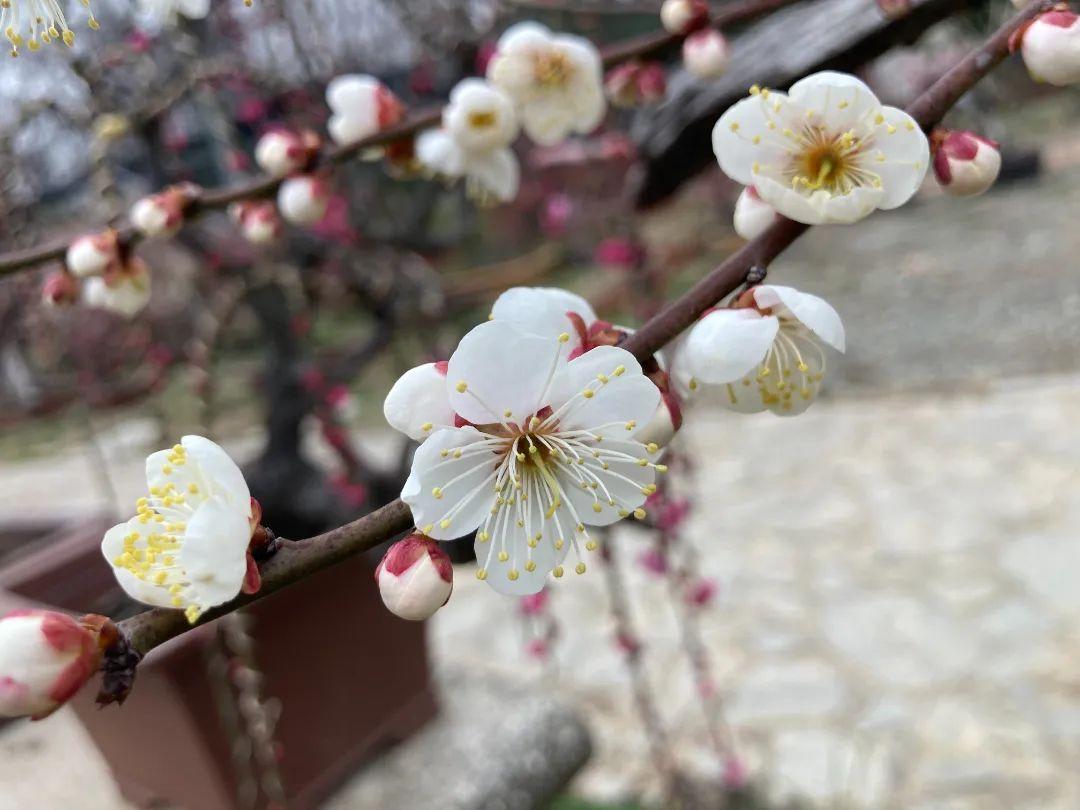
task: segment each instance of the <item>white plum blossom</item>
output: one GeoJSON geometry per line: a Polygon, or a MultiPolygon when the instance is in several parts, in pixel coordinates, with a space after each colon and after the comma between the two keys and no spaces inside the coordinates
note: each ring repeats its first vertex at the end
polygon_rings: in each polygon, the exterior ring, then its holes
{"type": "Polygon", "coordinates": [[[413,534],[395,543],[389,548],[376,569],[375,578],[385,605],[395,615],[411,621],[421,621],[430,617],[449,600],[453,587],[453,571],[450,559],[433,540],[419,534],[413,534]]]}
{"type": "Polygon", "coordinates": [[[465,79],[455,87],[443,112],[441,129],[421,133],[416,142],[416,157],[428,170],[448,178],[464,178],[470,195],[482,200],[492,197],[505,202],[513,199],[518,192],[520,171],[517,159],[510,147],[519,130],[517,118],[511,101],[506,95],[480,79],[465,79]]]}
{"type": "Polygon", "coordinates": [[[50,714],[72,697],[97,669],[100,659],[97,629],[83,624],[68,615],[52,611],[24,609],[11,612],[0,619],[0,717],[16,717],[29,716],[40,719],[50,714]]]}
{"type": "Polygon", "coordinates": [[[268,244],[279,238],[283,230],[283,223],[276,206],[273,202],[264,200],[246,200],[231,204],[228,210],[230,217],[238,224],[245,239],[254,244],[268,244]]]}
{"type": "Polygon", "coordinates": [[[554,33],[536,22],[523,22],[508,28],[498,42],[496,51],[487,68],[487,79],[497,88],[509,96],[517,107],[522,127],[526,135],[538,144],[550,146],[563,140],[572,133],[589,133],[599,125],[606,112],[602,63],[599,53],[592,43],[581,37],[554,33]]]}
{"type": "MultiPolygon", "coordinates": [[[[74,44],[75,35],[69,26],[59,0],[1,0],[0,5],[0,29],[9,42],[11,56],[18,56],[20,48],[24,46],[31,52],[36,52],[44,45],[60,41],[70,47],[74,44]]],[[[94,31],[100,27],[91,10],[87,25],[94,31]]],[[[89,9],[89,0],[83,0],[82,4],[89,9]]]]}
{"type": "Polygon", "coordinates": [[[735,232],[744,239],[752,240],[762,233],[776,221],[777,213],[775,209],[761,198],[753,186],[747,186],[740,194],[736,202],[733,215],[733,224],[735,232]]]}
{"type": "Polygon", "coordinates": [[[141,10],[160,24],[175,24],[179,15],[193,20],[205,18],[210,10],[210,0],[140,0],[141,10]]]}
{"type": "Polygon", "coordinates": [[[285,179],[279,188],[277,198],[278,210],[283,218],[294,225],[309,226],[318,222],[325,216],[330,197],[329,187],[323,179],[309,175],[301,175],[285,179]]]}
{"type": "Polygon", "coordinates": [[[447,361],[419,365],[404,373],[394,384],[384,402],[384,416],[389,424],[415,441],[423,441],[434,432],[445,427],[455,427],[455,415],[449,400],[446,383],[447,361]]]}
{"type": "Polygon", "coordinates": [[[683,65],[690,74],[700,79],[716,79],[726,72],[730,59],[730,48],[726,38],[719,31],[712,29],[703,29],[688,36],[683,43],[682,53],[683,65]]]}
{"type": "Polygon", "coordinates": [[[660,10],[660,17],[661,23],[665,30],[672,34],[679,35],[686,35],[701,28],[708,22],[710,15],[709,5],[704,0],[664,0],[660,10]]]}
{"type": "Polygon", "coordinates": [[[274,129],[263,135],[256,144],[255,155],[256,163],[266,172],[276,177],[282,177],[305,170],[317,153],[321,143],[319,138],[314,132],[308,131],[297,133],[283,129],[274,129]]]}
{"type": "MultiPolygon", "coordinates": [[[[655,414],[661,394],[629,352],[613,346],[599,346],[569,361],[569,331],[550,338],[525,332],[511,324],[495,319],[474,328],[463,339],[449,361],[442,381],[456,427],[424,430],[424,423],[410,425],[408,435],[429,434],[414,456],[411,472],[402,494],[421,533],[441,541],[476,533],[477,576],[502,594],[534,594],[544,587],[548,572],[562,577],[564,557],[573,548],[579,560],[574,570],[585,573],[582,549],[596,549],[587,526],[606,526],[628,516],[644,517],[643,503],[655,490],[655,473],[667,469],[653,461],[660,447],[641,443],[635,436],[655,414]]],[[[434,421],[429,415],[417,412],[408,419],[434,421]]],[[[403,418],[390,421],[401,429],[403,418]]]]}
{"type": "Polygon", "coordinates": [[[726,407],[746,414],[767,410],[782,416],[799,414],[806,409],[816,397],[826,370],[826,356],[823,343],[842,353],[845,348],[845,334],[839,314],[821,298],[786,286],[762,285],[752,288],[739,299],[735,308],[713,310],[701,318],[689,331],[679,346],[676,363],[692,376],[688,386],[693,390],[700,384],[723,386],[726,390],[720,401],[726,407]]]}
{"type": "Polygon", "coordinates": [[[825,71],[797,81],[787,94],[752,87],[751,96],[728,108],[713,129],[713,147],[722,170],[735,181],[755,187],[760,197],[784,216],[805,224],[852,223],[879,209],[893,209],[907,202],[918,189],[929,166],[929,142],[917,123],[903,110],[883,105],[863,82],[850,75],[825,71]]]}
{"type": "Polygon", "coordinates": [[[983,193],[993,185],[1001,169],[1000,144],[969,131],[934,132],[934,150],[933,165],[935,177],[945,192],[954,196],[973,196],[983,193]]]}
{"type": "Polygon", "coordinates": [[[250,580],[249,542],[262,514],[252,499],[241,471],[220,446],[201,436],[185,436],[177,446],[151,454],[146,461],[147,496],[137,500],[135,517],[108,530],[102,542],[102,550],[123,590],[132,598],[149,605],[182,609],[193,624],[205,610],[233,599],[250,580]]]}
{"type": "Polygon", "coordinates": [[[1064,86],[1080,83],[1080,16],[1065,8],[1059,8],[1039,15],[1022,33],[1020,50],[1027,69],[1034,79],[1058,86],[1064,86]]]}
{"type": "Polygon", "coordinates": [[[136,229],[146,237],[169,236],[174,235],[183,224],[185,210],[197,193],[197,189],[189,183],[171,187],[161,192],[140,199],[131,207],[130,218],[136,229]]]}
{"type": "Polygon", "coordinates": [[[69,245],[65,257],[65,265],[74,276],[81,278],[107,274],[117,267],[121,262],[117,234],[113,229],[96,234],[91,234],[78,237],[69,245]]]}
{"type": "Polygon", "coordinates": [[[397,97],[378,78],[362,74],[349,74],[335,77],[327,86],[326,99],[332,113],[327,125],[331,137],[338,145],[346,145],[368,138],[380,131],[401,121],[406,109],[397,97]]]}
{"type": "Polygon", "coordinates": [[[149,269],[144,262],[136,257],[131,257],[125,265],[115,271],[87,278],[82,285],[82,301],[87,306],[111,311],[127,318],[132,318],[148,304],[151,292],[151,283],[149,269]]]}

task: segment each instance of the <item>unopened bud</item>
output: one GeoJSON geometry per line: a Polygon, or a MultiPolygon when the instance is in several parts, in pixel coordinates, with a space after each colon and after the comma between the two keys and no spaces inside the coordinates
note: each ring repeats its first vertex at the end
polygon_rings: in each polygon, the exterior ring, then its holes
{"type": "Polygon", "coordinates": [[[312,225],[322,219],[326,212],[330,198],[329,189],[323,180],[309,175],[303,175],[286,179],[279,188],[277,199],[278,208],[282,217],[287,221],[295,225],[306,226],[312,225]]]}
{"type": "Polygon", "coordinates": [[[69,271],[77,277],[100,276],[110,271],[120,262],[117,235],[115,231],[110,230],[98,234],[86,235],[76,238],[71,244],[66,252],[65,263],[69,271]]]}
{"type": "Polygon", "coordinates": [[[453,586],[453,573],[450,559],[432,539],[420,534],[413,534],[396,543],[389,548],[376,570],[375,577],[384,603],[391,612],[404,619],[418,621],[427,619],[449,600],[453,586]]]}
{"type": "Polygon", "coordinates": [[[59,270],[51,273],[46,277],[42,287],[42,302],[50,306],[62,306],[72,304],[79,298],[79,282],[72,274],[64,270],[59,270]]]}
{"type": "Polygon", "coordinates": [[[99,636],[100,627],[78,621],[62,613],[40,610],[18,610],[0,618],[0,716],[10,717],[32,716],[35,720],[47,716],[72,697],[97,670],[100,662],[99,636]]]}
{"type": "Polygon", "coordinates": [[[169,188],[162,192],[142,198],[131,208],[130,217],[133,224],[145,237],[170,236],[176,233],[183,223],[185,211],[196,195],[197,189],[189,183],[169,188]]]}
{"type": "Polygon", "coordinates": [[[686,35],[698,30],[706,25],[710,16],[709,6],[705,0],[664,0],[660,10],[660,17],[662,25],[669,33],[677,35],[686,35]]]}
{"type": "Polygon", "coordinates": [[[1064,86],[1080,82],[1080,17],[1071,11],[1063,9],[1049,11],[1038,16],[1021,34],[1021,53],[1029,72],[1034,79],[1058,86],[1064,86]]]}
{"type": "Polygon", "coordinates": [[[665,68],[661,63],[653,61],[643,64],[638,74],[638,91],[641,103],[646,105],[658,103],[666,97],[667,91],[667,77],[665,68]]]}
{"type": "Polygon", "coordinates": [[[734,229],[739,236],[747,240],[751,240],[757,237],[775,222],[777,213],[770,204],[762,200],[753,186],[747,186],[741,193],[736,201],[733,218],[734,229]]]}
{"type": "Polygon", "coordinates": [[[272,130],[261,137],[256,146],[255,159],[260,168],[273,176],[281,177],[304,170],[309,166],[319,150],[321,140],[314,132],[308,131],[299,134],[286,130],[272,130]]]}
{"type": "Polygon", "coordinates": [[[714,79],[720,77],[727,69],[730,57],[730,50],[726,38],[718,31],[711,29],[704,29],[688,36],[683,45],[682,53],[684,66],[688,72],[700,79],[714,79]]]}
{"type": "Polygon", "coordinates": [[[663,66],[654,62],[644,64],[638,61],[630,61],[613,68],[605,77],[605,93],[614,107],[628,108],[644,104],[651,104],[663,99],[666,93],[666,76],[663,66]]]}
{"type": "Polygon", "coordinates": [[[326,100],[333,113],[327,125],[332,139],[339,145],[348,145],[372,136],[381,130],[401,122],[406,109],[399,99],[380,80],[368,75],[342,75],[331,80],[326,89],[326,100]]]}
{"type": "Polygon", "coordinates": [[[274,241],[280,237],[283,229],[283,223],[274,202],[262,200],[263,201],[243,201],[232,204],[229,209],[229,214],[239,227],[245,239],[254,244],[266,244],[274,241]]]}
{"type": "Polygon", "coordinates": [[[997,178],[1001,167],[1001,156],[998,143],[968,131],[938,131],[931,136],[934,147],[933,167],[935,175],[943,190],[953,196],[973,196],[983,193],[991,187],[997,178]]]}

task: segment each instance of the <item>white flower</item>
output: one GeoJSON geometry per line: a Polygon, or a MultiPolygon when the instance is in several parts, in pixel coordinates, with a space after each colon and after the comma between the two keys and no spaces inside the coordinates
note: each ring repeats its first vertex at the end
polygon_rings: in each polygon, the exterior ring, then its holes
{"type": "Polygon", "coordinates": [[[177,17],[181,15],[189,19],[204,19],[210,11],[210,0],[140,0],[140,6],[143,12],[149,15],[160,23],[171,24],[176,22],[177,17]]]}
{"type": "Polygon", "coordinates": [[[740,194],[735,205],[733,217],[733,223],[734,229],[739,236],[747,240],[752,240],[762,233],[776,221],[776,210],[759,196],[753,186],[747,186],[740,194]]]}
{"type": "Polygon", "coordinates": [[[331,80],[326,89],[326,101],[332,112],[327,126],[333,140],[340,145],[345,145],[365,139],[385,128],[394,125],[402,119],[405,109],[397,97],[381,82],[373,76],[358,74],[338,76],[331,80]]]}
{"type": "Polygon", "coordinates": [[[238,224],[245,239],[254,244],[267,244],[279,238],[283,229],[283,224],[275,203],[268,201],[247,200],[231,204],[228,210],[230,216],[238,224]]]}
{"type": "Polygon", "coordinates": [[[541,145],[554,145],[572,133],[589,133],[600,124],[606,111],[601,58],[596,48],[588,40],[575,36],[551,33],[546,27],[534,22],[524,22],[511,27],[500,37],[495,55],[488,65],[487,78],[496,87],[508,95],[517,106],[524,131],[529,138],[541,145]]]}
{"type": "Polygon", "coordinates": [[[154,606],[184,609],[192,624],[209,608],[229,601],[240,592],[248,572],[248,548],[254,526],[259,519],[241,471],[220,446],[200,436],[185,436],[177,446],[154,453],[146,459],[146,476],[149,495],[137,501],[137,516],[107,531],[101,548],[123,590],[133,599],[154,606]]]}
{"type": "Polygon", "coordinates": [[[730,59],[730,50],[727,40],[720,32],[713,29],[703,29],[692,34],[684,40],[682,51],[683,65],[690,74],[700,79],[714,79],[720,77],[727,69],[730,59]]]}
{"type": "Polygon", "coordinates": [[[61,613],[41,610],[16,610],[0,619],[0,717],[32,716],[35,720],[46,716],[72,697],[93,673],[97,671],[100,657],[96,631],[61,613]]]}
{"type": "Polygon", "coordinates": [[[516,196],[519,184],[519,164],[510,146],[518,133],[517,118],[510,100],[501,92],[480,79],[465,79],[455,87],[443,112],[442,129],[422,133],[416,141],[416,155],[420,162],[431,171],[449,178],[465,178],[471,194],[483,199],[490,195],[501,201],[509,201],[516,196]]]}
{"type": "Polygon", "coordinates": [[[450,559],[432,540],[419,534],[412,534],[389,548],[376,569],[375,577],[383,602],[390,611],[401,618],[413,621],[421,621],[430,617],[449,600],[453,586],[453,571],[450,559]]]}
{"type": "Polygon", "coordinates": [[[151,291],[150,275],[148,267],[138,257],[132,257],[122,269],[100,276],[93,276],[85,280],[82,286],[83,303],[87,306],[109,310],[128,318],[132,317],[142,310],[149,302],[151,291]]]}
{"type": "Polygon", "coordinates": [[[703,0],[664,0],[660,10],[660,17],[662,25],[669,33],[677,35],[686,35],[701,28],[708,22],[710,14],[708,4],[703,0]]]}
{"type": "Polygon", "coordinates": [[[784,286],[762,285],[753,288],[740,299],[738,308],[713,310],[692,327],[679,347],[676,362],[692,375],[691,390],[699,383],[725,386],[727,392],[720,401],[729,409],[747,413],[769,410],[780,415],[793,415],[803,412],[816,397],[826,370],[826,357],[819,341],[841,352],[845,349],[844,328],[836,311],[821,298],[784,286]]]}
{"type": "Polygon", "coordinates": [[[1001,156],[999,144],[969,131],[934,132],[934,153],[933,164],[935,176],[944,191],[954,196],[975,196],[988,190],[996,180],[1001,168],[1001,156]]]}
{"type": "MultiPolygon", "coordinates": [[[[539,592],[548,572],[562,576],[562,563],[569,550],[596,549],[586,526],[605,526],[631,514],[644,518],[641,506],[654,489],[655,472],[665,469],[651,461],[660,448],[637,441],[635,433],[653,417],[661,395],[631,354],[617,347],[599,346],[568,362],[569,332],[548,338],[528,333],[498,319],[477,326],[465,336],[447,364],[445,395],[459,427],[445,427],[433,432],[417,451],[402,495],[422,533],[435,539],[452,539],[477,531],[475,545],[480,567],[477,573],[499,592],[518,595],[539,592]]],[[[583,574],[583,560],[574,567],[583,574]]]]}
{"type": "MultiPolygon", "coordinates": [[[[75,37],[66,20],[61,4],[56,0],[3,0],[0,4],[0,28],[10,43],[12,56],[17,56],[24,43],[30,52],[36,52],[44,44],[55,42],[62,42],[69,47],[73,45],[75,37]]],[[[96,31],[100,25],[90,11],[88,26],[96,31]]],[[[89,0],[84,0],[83,5],[89,7],[89,0]]]]}
{"type": "Polygon", "coordinates": [[[167,236],[174,235],[183,224],[185,210],[197,193],[197,189],[189,184],[182,184],[143,198],[135,203],[130,212],[131,223],[146,237],[167,236]]]}
{"type": "Polygon", "coordinates": [[[322,219],[326,212],[329,202],[329,189],[323,180],[309,175],[303,175],[285,179],[278,190],[277,203],[281,216],[287,221],[295,225],[304,226],[313,225],[322,219]]]}
{"type": "Polygon", "coordinates": [[[759,195],[785,217],[807,224],[850,223],[863,218],[877,208],[892,209],[904,204],[919,188],[929,165],[929,142],[914,120],[902,110],[882,105],[866,85],[850,75],[823,71],[794,83],[787,95],[753,87],[750,98],[740,101],[724,113],[713,130],[713,146],[723,172],[742,184],[755,186],[759,195]]]}
{"type": "Polygon", "coordinates": [[[265,133],[256,144],[255,155],[256,163],[266,172],[276,177],[282,177],[297,172],[305,170],[319,150],[320,140],[315,133],[308,131],[297,133],[288,130],[276,129],[265,133]]]}
{"type": "Polygon", "coordinates": [[[1024,62],[1033,78],[1058,86],[1080,83],[1080,16],[1063,8],[1046,12],[1037,17],[1022,33],[1021,51],[1024,62]]]}
{"type": "Polygon", "coordinates": [[[117,234],[113,229],[101,233],[81,236],[73,240],[66,253],[65,263],[69,271],[75,276],[80,278],[108,274],[120,264],[117,234]]]}

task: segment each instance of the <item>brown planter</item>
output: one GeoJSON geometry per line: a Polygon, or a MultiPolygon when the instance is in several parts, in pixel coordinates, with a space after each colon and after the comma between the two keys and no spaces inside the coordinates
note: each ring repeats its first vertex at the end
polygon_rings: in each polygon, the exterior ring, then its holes
{"type": "MultiPolygon", "coordinates": [[[[418,729],[436,710],[427,662],[423,625],[398,620],[384,609],[373,581],[373,568],[365,558],[354,558],[252,605],[254,652],[264,678],[262,695],[281,701],[282,714],[273,736],[283,747],[279,768],[290,808],[313,808],[364,761],[418,729]]],[[[91,684],[71,703],[108,762],[126,798],[142,807],[166,803],[193,810],[230,810],[238,807],[238,780],[232,766],[230,746],[206,672],[215,634],[212,624],[189,633],[156,650],[140,665],[135,689],[123,707],[96,708],[91,684]]],[[[96,518],[61,531],[62,537],[11,559],[0,570],[0,611],[27,605],[55,607],[76,613],[97,612],[112,614],[124,602],[98,547],[108,521],[96,518]]]]}

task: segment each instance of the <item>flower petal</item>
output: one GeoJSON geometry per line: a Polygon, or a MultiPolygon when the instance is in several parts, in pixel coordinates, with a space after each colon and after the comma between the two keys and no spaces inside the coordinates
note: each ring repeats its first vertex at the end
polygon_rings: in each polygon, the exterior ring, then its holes
{"type": "Polygon", "coordinates": [[[445,540],[460,537],[476,529],[489,514],[495,500],[493,475],[501,459],[488,436],[471,427],[439,429],[418,448],[413,458],[410,477],[402,493],[402,498],[410,507],[416,524],[424,534],[434,539],[445,540]]]}
{"type": "Polygon", "coordinates": [[[471,176],[489,193],[502,202],[509,202],[517,196],[520,179],[520,169],[516,156],[510,148],[501,148],[482,154],[471,155],[467,162],[467,173],[471,176]]]}
{"type": "Polygon", "coordinates": [[[474,328],[464,336],[449,361],[447,377],[450,403],[455,413],[474,424],[490,424],[504,421],[521,424],[546,404],[540,401],[553,368],[556,356],[564,347],[555,339],[547,339],[526,333],[505,322],[489,321],[474,328]]]}
{"type": "Polygon", "coordinates": [[[655,482],[656,471],[652,466],[639,464],[642,459],[648,460],[652,458],[644,445],[636,441],[606,437],[592,446],[599,455],[583,457],[584,463],[571,463],[559,464],[559,480],[564,489],[564,493],[580,523],[593,526],[607,526],[619,521],[644,503],[648,496],[646,489],[655,482]]]}
{"type": "Polygon", "coordinates": [[[246,514],[250,514],[250,492],[240,468],[220,446],[206,438],[195,435],[188,435],[181,438],[181,444],[185,449],[190,460],[196,464],[211,487],[209,494],[223,498],[231,505],[241,504],[246,514]]]}
{"type": "Polygon", "coordinates": [[[763,361],[777,334],[779,323],[776,317],[763,317],[753,309],[719,309],[705,315],[688,333],[681,352],[686,370],[698,381],[709,384],[722,384],[738,380],[750,372],[763,361]]]}
{"type": "Polygon", "coordinates": [[[203,609],[228,601],[239,593],[247,571],[247,551],[251,535],[247,510],[215,496],[202,503],[188,522],[177,557],[177,561],[191,583],[187,598],[203,609]]]}
{"type": "Polygon", "coordinates": [[[501,294],[492,307],[492,319],[510,323],[523,331],[546,337],[556,338],[564,332],[571,337],[567,347],[572,350],[581,346],[581,338],[567,313],[573,313],[580,317],[586,328],[598,319],[587,301],[576,294],[557,288],[531,287],[514,287],[501,294]]]}
{"type": "Polygon", "coordinates": [[[415,146],[416,156],[420,163],[429,170],[449,178],[457,178],[462,176],[465,171],[464,153],[451,137],[445,132],[441,130],[428,130],[420,134],[417,138],[415,146]]]}
{"type": "Polygon", "coordinates": [[[883,107],[881,111],[884,122],[877,130],[874,144],[884,158],[881,162],[871,161],[869,168],[881,177],[884,195],[877,207],[888,210],[894,209],[906,203],[916,192],[922,183],[930,164],[930,155],[928,139],[916,122],[905,111],[892,107],[883,107]]]}
{"type": "Polygon", "coordinates": [[[770,93],[767,100],[763,95],[752,96],[738,102],[727,110],[715,124],[712,134],[712,145],[721,169],[731,178],[744,185],[755,185],[757,176],[753,169],[755,163],[774,166],[778,169],[787,162],[788,149],[779,134],[785,127],[783,116],[785,96],[780,93],[770,93]],[[775,111],[774,104],[781,104],[781,112],[775,111]]]}
{"type": "Polygon", "coordinates": [[[116,564],[116,560],[124,551],[124,537],[134,533],[138,534],[142,541],[141,545],[145,546],[150,534],[157,530],[154,524],[143,524],[135,517],[125,523],[119,524],[109,529],[103,537],[102,546],[103,555],[111,567],[119,585],[129,597],[141,603],[159,607],[172,607],[172,596],[166,587],[156,585],[150,581],[139,579],[130,571],[116,564]]]}
{"type": "Polygon", "coordinates": [[[440,372],[436,363],[428,363],[407,370],[394,384],[384,400],[384,415],[388,424],[416,441],[424,441],[434,430],[454,426],[454,413],[449,403],[445,373],[440,372]]]}
{"type": "Polygon", "coordinates": [[[845,334],[843,325],[839,315],[833,307],[820,297],[799,291],[791,287],[778,285],[761,285],[754,288],[754,298],[758,305],[764,308],[783,307],[796,319],[831,347],[841,352],[845,352],[845,334]]]}
{"type": "Polygon", "coordinates": [[[560,430],[593,430],[605,425],[630,425],[624,436],[630,437],[636,429],[643,429],[652,417],[660,400],[660,394],[654,383],[643,375],[639,362],[626,350],[612,346],[599,346],[586,352],[559,369],[552,380],[547,402],[558,414],[565,403],[575,400],[558,418],[560,430]],[[582,392],[590,392],[586,397],[582,392]]]}
{"type": "Polygon", "coordinates": [[[832,71],[822,71],[804,78],[792,85],[788,92],[788,98],[804,112],[812,111],[828,122],[829,129],[839,132],[857,126],[878,111],[881,105],[875,94],[864,82],[849,74],[832,71]]]}

